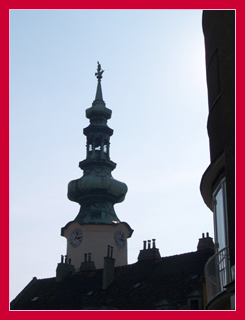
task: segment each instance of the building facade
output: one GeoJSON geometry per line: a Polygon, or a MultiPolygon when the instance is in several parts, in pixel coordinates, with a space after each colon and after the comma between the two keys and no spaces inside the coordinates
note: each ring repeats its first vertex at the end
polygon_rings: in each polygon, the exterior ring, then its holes
{"type": "Polygon", "coordinates": [[[208,304],[207,309],[235,309],[235,273],[235,10],[203,10],[203,30],[205,41],[206,65],[206,71],[208,95],[209,112],[207,125],[210,147],[210,165],[206,170],[202,177],[200,188],[203,199],[206,204],[213,213],[215,242],[215,253],[213,257],[207,264],[205,268],[207,287],[208,304]]]}

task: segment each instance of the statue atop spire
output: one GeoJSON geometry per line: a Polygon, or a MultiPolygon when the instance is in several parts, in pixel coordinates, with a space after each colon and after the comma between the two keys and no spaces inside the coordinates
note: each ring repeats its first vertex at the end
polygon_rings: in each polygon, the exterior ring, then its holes
{"type": "Polygon", "coordinates": [[[104,70],[101,69],[101,66],[98,60],[97,65],[98,63],[97,69],[97,73],[95,73],[96,78],[97,76],[97,78],[99,82],[102,78],[102,75],[104,71],[104,70]]]}
{"type": "Polygon", "coordinates": [[[97,73],[95,73],[96,78],[97,76],[98,81],[96,93],[95,99],[95,103],[97,103],[97,101],[103,101],[102,91],[101,84],[102,75],[104,71],[104,70],[101,69],[101,66],[98,60],[97,64],[98,63],[97,69],[97,73]]]}

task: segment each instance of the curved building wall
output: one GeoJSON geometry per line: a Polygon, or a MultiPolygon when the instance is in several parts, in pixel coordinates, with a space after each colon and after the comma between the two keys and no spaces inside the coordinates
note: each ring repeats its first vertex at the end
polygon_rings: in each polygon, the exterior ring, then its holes
{"type": "Polygon", "coordinates": [[[202,177],[201,188],[201,192],[205,202],[212,211],[213,207],[212,198],[212,193],[220,177],[225,175],[226,183],[227,219],[228,229],[227,231],[230,250],[231,265],[235,264],[235,10],[203,10],[203,30],[205,41],[206,63],[206,70],[208,93],[209,113],[207,127],[210,146],[210,165],[202,177]]]}

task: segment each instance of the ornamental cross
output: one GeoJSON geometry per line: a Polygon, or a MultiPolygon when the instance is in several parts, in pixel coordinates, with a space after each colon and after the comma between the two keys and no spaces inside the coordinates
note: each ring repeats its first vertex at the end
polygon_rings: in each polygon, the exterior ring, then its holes
{"type": "Polygon", "coordinates": [[[96,63],[98,63],[97,72],[96,74],[95,72],[95,75],[99,81],[101,80],[103,72],[105,71],[101,69],[101,66],[99,62],[96,63]]]}

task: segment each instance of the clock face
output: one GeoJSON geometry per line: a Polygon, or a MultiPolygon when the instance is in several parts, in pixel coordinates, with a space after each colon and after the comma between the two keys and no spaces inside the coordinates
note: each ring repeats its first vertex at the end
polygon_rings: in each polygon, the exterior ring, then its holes
{"type": "Polygon", "coordinates": [[[114,237],[116,244],[119,248],[123,248],[126,244],[126,239],[125,235],[122,231],[118,230],[117,232],[116,230],[114,237]]]}
{"type": "Polygon", "coordinates": [[[70,235],[69,239],[70,245],[74,248],[78,247],[81,243],[83,239],[83,235],[81,229],[78,228],[74,230],[70,235]]]}

